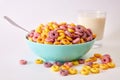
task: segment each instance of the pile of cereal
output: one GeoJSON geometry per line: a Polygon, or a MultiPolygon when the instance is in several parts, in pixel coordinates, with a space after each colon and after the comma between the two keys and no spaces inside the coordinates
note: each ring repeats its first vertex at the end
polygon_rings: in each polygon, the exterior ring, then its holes
{"type": "MultiPolygon", "coordinates": [[[[100,55],[102,54],[97,53],[96,52],[93,56],[86,59],[81,59],[73,61],[65,62],[66,63],[56,62],[53,63],[49,62],[43,62],[43,60],[39,59],[35,60],[35,63],[38,64],[45,64],[43,65],[47,68],[49,68],[54,72],[59,72],[59,74],[63,76],[72,75],[78,74],[78,73],[83,75],[96,74],[100,73],[101,71],[106,70],[112,68],[116,67],[115,66],[115,64],[112,60],[111,56],[108,54],[100,55]],[[79,70],[74,67],[76,66],[81,66],[83,67],[79,69],[79,70]]],[[[20,60],[20,64],[22,65],[26,64],[26,60],[20,60]]]]}
{"type": "Polygon", "coordinates": [[[76,25],[72,23],[71,24],[67,24],[66,22],[59,23],[59,24],[55,22],[50,22],[48,23],[44,25],[45,24],[40,24],[40,26],[39,26],[34,30],[33,30],[27,35],[27,39],[34,42],[45,44],[50,44],[61,45],[76,44],[87,42],[93,40],[96,36],[96,35],[92,33],[91,29],[88,29],[81,25],[76,25]]]}

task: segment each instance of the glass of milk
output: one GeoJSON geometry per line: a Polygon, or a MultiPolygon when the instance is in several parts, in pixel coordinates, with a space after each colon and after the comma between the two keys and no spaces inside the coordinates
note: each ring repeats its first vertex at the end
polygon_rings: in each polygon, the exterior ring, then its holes
{"type": "Polygon", "coordinates": [[[105,24],[106,16],[106,12],[100,11],[94,11],[91,10],[87,11],[80,11],[79,13],[78,20],[78,24],[85,26],[86,28],[90,28],[93,32],[95,35],[96,33],[96,41],[93,47],[98,47],[102,46],[102,41],[104,33],[105,24]]]}

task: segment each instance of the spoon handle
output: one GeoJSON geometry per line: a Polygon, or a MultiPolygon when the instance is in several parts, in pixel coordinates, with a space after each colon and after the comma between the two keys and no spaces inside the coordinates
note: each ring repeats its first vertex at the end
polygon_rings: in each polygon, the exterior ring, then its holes
{"type": "Polygon", "coordinates": [[[20,28],[20,29],[24,30],[24,31],[29,33],[29,31],[19,25],[9,18],[10,17],[4,16],[5,19],[10,23],[16,27],[20,28]]]}

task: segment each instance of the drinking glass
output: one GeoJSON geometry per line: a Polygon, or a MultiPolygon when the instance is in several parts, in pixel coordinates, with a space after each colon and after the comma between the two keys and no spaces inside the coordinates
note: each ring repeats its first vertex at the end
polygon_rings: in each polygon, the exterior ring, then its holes
{"type": "Polygon", "coordinates": [[[85,26],[86,28],[90,28],[95,35],[96,33],[96,39],[95,43],[93,47],[101,47],[102,45],[102,41],[104,33],[105,24],[106,18],[106,12],[102,11],[86,10],[88,11],[79,11],[78,15],[79,13],[78,18],[78,24],[85,26]]]}

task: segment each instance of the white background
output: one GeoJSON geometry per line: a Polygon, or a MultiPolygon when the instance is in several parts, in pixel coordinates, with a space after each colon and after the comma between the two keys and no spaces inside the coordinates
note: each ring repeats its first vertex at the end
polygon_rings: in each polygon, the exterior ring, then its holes
{"type": "Polygon", "coordinates": [[[47,80],[51,79],[52,80],[93,80],[95,79],[100,80],[119,80],[120,68],[120,48],[120,42],[119,44],[120,38],[120,10],[120,0],[0,0],[0,80],[41,80],[39,79],[47,80]],[[117,66],[115,69],[108,70],[96,75],[83,76],[79,74],[78,74],[74,76],[61,77],[58,73],[54,73],[50,71],[50,70],[43,67],[43,65],[38,65],[34,64],[34,60],[38,58],[30,51],[24,40],[26,34],[27,33],[23,31],[17,28],[16,28],[3,19],[3,16],[8,16],[25,28],[29,30],[36,28],[40,23],[44,23],[52,21],[55,21],[60,22],[65,21],[69,23],[72,22],[77,23],[77,19],[79,10],[97,10],[106,11],[107,13],[107,17],[104,35],[103,42],[103,47],[98,49],[92,49],[88,54],[88,56],[95,52],[106,53],[110,53],[113,58],[113,59],[117,66]],[[21,59],[25,59],[29,61],[28,65],[23,66],[19,65],[19,60],[21,59]]]}

